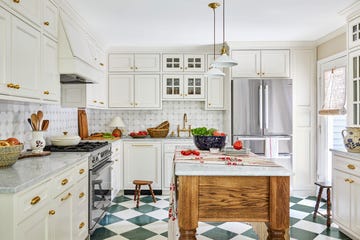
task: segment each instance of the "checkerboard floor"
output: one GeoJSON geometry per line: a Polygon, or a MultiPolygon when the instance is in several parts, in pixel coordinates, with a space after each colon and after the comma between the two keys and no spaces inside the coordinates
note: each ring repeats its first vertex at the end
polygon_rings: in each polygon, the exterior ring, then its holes
{"type": "MultiPolygon", "coordinates": [[[[95,231],[90,238],[92,240],[146,240],[163,240],[167,239],[168,204],[169,196],[157,196],[157,202],[153,204],[151,196],[142,196],[140,200],[140,207],[137,209],[133,200],[133,196],[117,196],[113,202],[107,213],[99,223],[95,231]]],[[[339,231],[337,226],[333,223],[329,229],[326,226],[326,219],[319,215],[314,221],[312,214],[315,206],[316,198],[312,196],[305,198],[290,197],[290,232],[292,240],[322,240],[351,239],[339,231]]],[[[229,222],[224,223],[210,222],[200,222],[197,231],[197,240],[239,240],[258,239],[255,233],[249,225],[243,223],[229,222]]],[[[326,206],[324,201],[320,205],[322,211],[326,212],[326,206]]]]}

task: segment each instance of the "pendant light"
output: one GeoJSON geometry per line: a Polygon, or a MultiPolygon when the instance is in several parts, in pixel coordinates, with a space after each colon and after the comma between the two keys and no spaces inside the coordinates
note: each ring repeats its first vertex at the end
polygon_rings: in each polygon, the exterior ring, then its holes
{"type": "Polygon", "coordinates": [[[221,51],[221,56],[216,59],[214,63],[215,66],[220,68],[224,67],[227,68],[232,67],[237,65],[237,62],[236,62],[228,56],[227,51],[225,44],[225,0],[223,0],[223,43],[221,51]]]}
{"type": "MultiPolygon", "coordinates": [[[[205,75],[208,77],[220,77],[225,76],[225,72],[224,74],[218,67],[213,64],[212,64],[209,70],[210,71],[207,71],[205,75]]],[[[213,9],[214,17],[214,42],[213,46],[214,62],[215,60],[215,41],[216,43],[215,34],[216,33],[215,30],[216,21],[215,14],[215,9],[220,6],[220,3],[213,2],[213,3],[208,4],[209,7],[213,9]]]]}

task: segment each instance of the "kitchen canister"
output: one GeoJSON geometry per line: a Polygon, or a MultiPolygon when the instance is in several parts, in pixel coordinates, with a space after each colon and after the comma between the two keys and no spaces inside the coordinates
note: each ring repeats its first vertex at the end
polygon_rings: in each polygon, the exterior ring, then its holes
{"type": "Polygon", "coordinates": [[[41,131],[33,131],[32,134],[32,138],[30,142],[31,147],[32,151],[32,152],[37,153],[43,152],[43,150],[46,144],[43,133],[45,132],[41,131]]]}
{"type": "Polygon", "coordinates": [[[344,142],[345,148],[346,148],[348,152],[359,153],[360,153],[360,127],[346,127],[346,129],[342,130],[342,134],[344,142]]]}

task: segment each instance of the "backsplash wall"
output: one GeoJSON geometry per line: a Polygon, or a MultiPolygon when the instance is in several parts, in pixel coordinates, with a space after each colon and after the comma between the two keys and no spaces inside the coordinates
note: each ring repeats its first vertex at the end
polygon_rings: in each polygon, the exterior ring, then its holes
{"type": "MultiPolygon", "coordinates": [[[[216,128],[222,131],[223,127],[223,111],[204,111],[204,102],[173,101],[175,102],[163,102],[163,110],[139,110],[131,111],[109,110],[86,109],[89,127],[89,134],[95,132],[110,132],[114,129],[108,126],[113,117],[120,116],[126,125],[125,130],[127,134],[132,131],[145,130],[150,127],[154,127],[167,119],[170,123],[170,130],[176,133],[177,123],[182,129],[183,117],[184,113],[187,113],[187,128],[190,123],[193,128],[203,126],[216,128]]],[[[49,145],[50,142],[49,137],[59,135],[66,130],[70,134],[78,134],[77,112],[77,108],[62,108],[58,105],[54,105],[30,103],[0,102],[0,139],[5,139],[11,137],[15,137],[25,144],[25,148],[29,148],[29,142],[31,138],[31,129],[27,121],[31,114],[36,112],[41,109],[44,114],[44,119],[50,120],[48,131],[44,135],[49,145]]],[[[183,137],[186,133],[181,133],[183,137]]]]}

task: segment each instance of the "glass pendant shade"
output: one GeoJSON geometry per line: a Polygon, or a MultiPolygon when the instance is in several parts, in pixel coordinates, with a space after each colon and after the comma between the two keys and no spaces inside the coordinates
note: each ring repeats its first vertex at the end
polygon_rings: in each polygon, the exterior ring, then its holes
{"type": "Polygon", "coordinates": [[[209,68],[209,72],[208,70],[205,75],[208,77],[221,77],[225,76],[225,73],[224,73],[219,69],[216,67],[212,65],[210,69],[209,68]]]}
{"type": "Polygon", "coordinates": [[[220,68],[227,68],[232,67],[237,65],[238,63],[236,62],[228,56],[225,49],[223,49],[222,52],[221,56],[220,56],[215,60],[213,64],[217,67],[220,68]]]}

